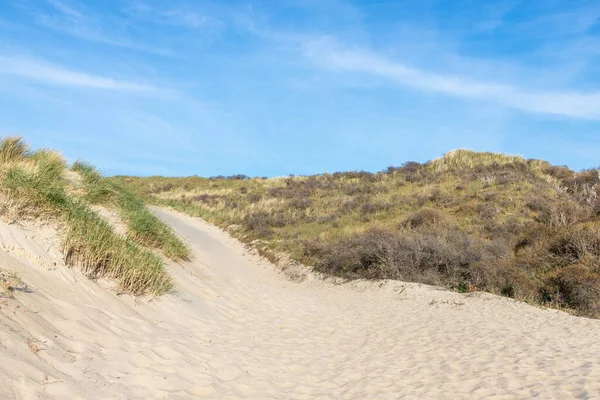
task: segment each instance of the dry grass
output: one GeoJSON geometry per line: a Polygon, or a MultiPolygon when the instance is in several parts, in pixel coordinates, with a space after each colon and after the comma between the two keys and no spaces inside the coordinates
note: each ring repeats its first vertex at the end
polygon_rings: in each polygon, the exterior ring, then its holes
{"type": "Polygon", "coordinates": [[[26,285],[22,281],[19,275],[15,271],[10,271],[0,270],[0,297],[12,297],[16,290],[22,290],[26,288],[26,285]]]}
{"type": "Polygon", "coordinates": [[[8,137],[3,139],[0,144],[0,163],[5,164],[12,161],[20,160],[26,157],[29,153],[29,148],[27,144],[18,137],[8,137]]]}
{"type": "Polygon", "coordinates": [[[157,203],[169,205],[232,230],[239,237],[267,254],[286,253],[293,259],[313,266],[323,272],[346,277],[388,278],[438,284],[461,291],[482,290],[572,311],[584,316],[599,317],[600,259],[597,239],[600,235],[600,176],[597,170],[576,172],[541,161],[506,155],[459,150],[423,165],[412,162],[374,174],[363,172],[334,173],[308,177],[235,179],[217,178],[146,178],[118,177],[113,179],[157,203]]]}

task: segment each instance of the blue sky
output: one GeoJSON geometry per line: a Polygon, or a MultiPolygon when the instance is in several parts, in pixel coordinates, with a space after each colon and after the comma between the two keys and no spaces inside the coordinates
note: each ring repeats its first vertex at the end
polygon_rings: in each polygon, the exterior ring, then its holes
{"type": "Polygon", "coordinates": [[[357,170],[375,171],[410,160],[425,162],[457,147],[518,154],[580,169],[600,166],[600,4],[597,0],[491,1],[376,0],[364,1],[320,0],[271,1],[111,0],[15,0],[0,2],[0,135],[20,134],[35,146],[60,149],[69,160],[86,159],[108,174],[167,175],[209,175],[244,173],[255,177],[357,170]]]}

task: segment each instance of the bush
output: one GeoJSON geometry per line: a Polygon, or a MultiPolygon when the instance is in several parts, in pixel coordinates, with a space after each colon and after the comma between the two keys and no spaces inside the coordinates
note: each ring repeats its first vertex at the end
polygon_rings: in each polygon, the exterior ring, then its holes
{"type": "Polygon", "coordinates": [[[422,227],[430,227],[442,223],[445,219],[443,215],[439,211],[432,209],[423,209],[416,212],[409,214],[404,220],[401,224],[401,226],[407,228],[414,229],[422,227]]]}
{"type": "Polygon", "coordinates": [[[201,195],[197,195],[190,198],[188,199],[191,201],[202,203],[211,206],[213,206],[219,203],[223,198],[223,196],[208,194],[199,194],[201,195]]]}
{"type": "Polygon", "coordinates": [[[398,279],[451,286],[466,277],[469,266],[483,259],[483,246],[460,231],[428,232],[427,233],[404,235],[397,232],[376,229],[336,242],[313,241],[305,243],[305,255],[314,261],[315,268],[320,271],[348,278],[381,278],[398,279]]]}
{"type": "Polygon", "coordinates": [[[309,198],[303,197],[297,197],[299,198],[294,198],[289,201],[288,204],[291,207],[297,209],[304,210],[311,207],[313,204],[313,200],[309,198]]]}
{"type": "Polygon", "coordinates": [[[547,285],[544,289],[546,297],[553,303],[576,310],[580,315],[595,318],[600,317],[600,273],[591,271],[587,266],[579,265],[573,265],[560,269],[547,280],[547,285]]]}
{"type": "Polygon", "coordinates": [[[591,210],[588,209],[574,202],[565,200],[566,201],[555,202],[545,205],[543,209],[539,212],[537,219],[540,222],[553,229],[571,226],[587,219],[591,216],[591,210]]]}
{"type": "MultiPolygon", "coordinates": [[[[584,227],[578,227],[568,230],[563,230],[558,233],[549,244],[548,248],[548,252],[554,256],[555,262],[561,265],[575,264],[584,260],[600,260],[600,232],[600,228],[584,227]]],[[[600,261],[598,261],[598,265],[600,268],[600,261]]]]}
{"type": "Polygon", "coordinates": [[[273,214],[266,211],[259,211],[247,214],[243,220],[243,225],[246,230],[254,233],[260,237],[266,237],[271,236],[273,232],[272,228],[276,227],[280,228],[286,225],[287,221],[285,214],[280,212],[273,214]]]}
{"type": "Polygon", "coordinates": [[[361,212],[362,216],[375,213],[387,210],[391,208],[391,204],[387,203],[379,202],[367,202],[362,204],[361,208],[361,212]]]}

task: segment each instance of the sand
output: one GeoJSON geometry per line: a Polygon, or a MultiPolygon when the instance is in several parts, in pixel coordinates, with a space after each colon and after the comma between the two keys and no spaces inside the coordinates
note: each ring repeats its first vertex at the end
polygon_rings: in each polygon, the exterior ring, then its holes
{"type": "Polygon", "coordinates": [[[4,251],[0,251],[0,269],[18,271],[29,290],[16,293],[14,299],[0,298],[0,399],[181,399],[204,398],[229,399],[379,399],[418,398],[431,399],[600,398],[600,321],[574,317],[555,310],[545,310],[487,294],[460,295],[423,285],[387,281],[334,284],[311,276],[300,283],[291,282],[272,265],[260,260],[223,232],[201,220],[161,209],[155,212],[189,240],[197,256],[191,264],[169,265],[180,292],[153,299],[117,295],[107,282],[93,282],[63,265],[56,249],[56,231],[50,227],[41,230],[11,225],[0,225],[0,237],[4,251]]]}

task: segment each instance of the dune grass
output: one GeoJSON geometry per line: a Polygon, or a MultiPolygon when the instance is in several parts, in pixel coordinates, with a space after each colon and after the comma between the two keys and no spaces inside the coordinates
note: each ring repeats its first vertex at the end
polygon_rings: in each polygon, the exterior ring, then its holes
{"type": "Polygon", "coordinates": [[[16,272],[12,271],[7,271],[0,268],[0,297],[13,297],[13,293],[17,290],[21,290],[27,287],[22,281],[20,277],[16,272]]]}
{"type": "Polygon", "coordinates": [[[112,179],[147,197],[148,201],[169,205],[222,226],[273,259],[283,253],[324,273],[349,278],[389,278],[444,286],[460,291],[486,291],[591,317],[600,317],[600,175],[596,169],[579,172],[538,160],[527,160],[521,157],[459,150],[424,164],[409,162],[378,173],[356,172],[265,179],[240,176],[207,178],[117,177],[112,179]]]}
{"type": "Polygon", "coordinates": [[[142,200],[138,195],[115,182],[105,178],[91,165],[82,161],[76,161],[71,168],[82,176],[85,188],[84,199],[91,204],[102,204],[116,209],[126,224],[128,237],[146,246],[158,249],[168,257],[175,260],[185,260],[190,258],[190,249],[172,230],[149,211],[142,200]]]}
{"type": "Polygon", "coordinates": [[[31,151],[21,138],[9,137],[0,141],[0,190],[3,202],[1,211],[5,218],[13,220],[27,219],[46,220],[55,220],[64,225],[61,245],[66,264],[79,267],[88,276],[95,278],[104,277],[116,280],[121,290],[136,295],[150,293],[160,295],[173,289],[173,284],[161,258],[143,247],[133,239],[119,237],[104,220],[89,207],[86,199],[75,194],[64,177],[67,165],[59,153],[48,150],[31,151]]]}
{"type": "Polygon", "coordinates": [[[117,280],[123,290],[133,294],[142,294],[149,292],[156,294],[162,294],[169,291],[174,287],[170,277],[166,274],[163,261],[156,255],[142,247],[131,239],[118,236],[112,230],[108,223],[91,210],[86,204],[78,203],[69,207],[67,215],[67,222],[62,246],[62,250],[67,264],[81,268],[86,275],[94,277],[105,277],[117,280]]]}

